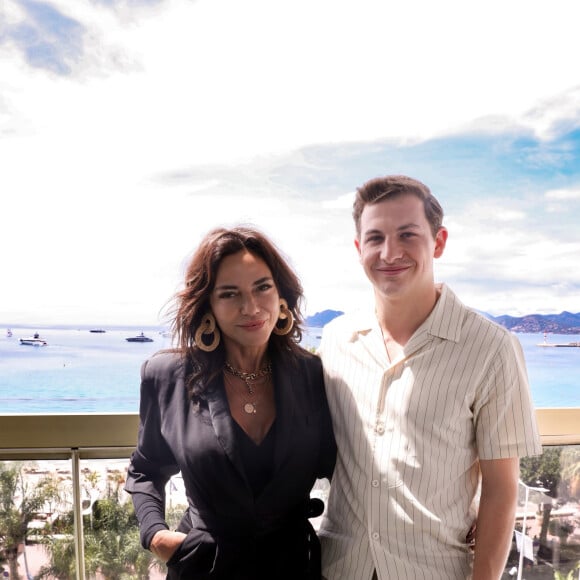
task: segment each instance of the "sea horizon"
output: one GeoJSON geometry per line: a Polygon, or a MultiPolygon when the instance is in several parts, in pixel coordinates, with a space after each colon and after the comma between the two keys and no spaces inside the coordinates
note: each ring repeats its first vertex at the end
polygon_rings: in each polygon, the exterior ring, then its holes
{"type": "MultiPolygon", "coordinates": [[[[0,414],[103,413],[138,413],[141,364],[159,350],[172,347],[172,341],[163,325],[105,325],[14,326],[11,337],[7,336],[7,326],[0,333],[0,414]],[[47,346],[31,346],[19,344],[19,339],[31,336],[36,332],[47,342],[47,346]],[[142,333],[151,338],[153,342],[137,343],[125,340],[142,333]],[[106,330],[94,334],[91,330],[106,330]]],[[[525,357],[535,407],[580,407],[580,348],[544,348],[537,346],[544,341],[543,333],[514,333],[522,345],[525,357]]],[[[323,331],[322,327],[306,327],[301,345],[306,348],[317,349],[323,331]]],[[[549,343],[580,341],[580,335],[549,334],[549,343]]]]}

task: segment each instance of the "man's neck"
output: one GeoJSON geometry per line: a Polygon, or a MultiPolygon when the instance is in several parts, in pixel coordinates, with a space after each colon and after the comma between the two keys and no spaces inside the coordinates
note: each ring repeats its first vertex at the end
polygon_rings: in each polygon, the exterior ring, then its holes
{"type": "Polygon", "coordinates": [[[386,340],[392,340],[403,347],[415,332],[427,318],[432,311],[437,301],[439,293],[435,285],[423,291],[402,297],[386,297],[375,294],[376,314],[381,329],[386,340]]]}

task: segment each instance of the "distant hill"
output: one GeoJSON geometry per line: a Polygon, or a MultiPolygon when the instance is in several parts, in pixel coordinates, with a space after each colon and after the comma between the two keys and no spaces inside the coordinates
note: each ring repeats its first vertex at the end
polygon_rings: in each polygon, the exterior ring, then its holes
{"type": "Polygon", "coordinates": [[[311,316],[306,317],[305,322],[308,327],[319,328],[323,327],[329,322],[335,318],[343,314],[343,311],[327,310],[329,309],[319,312],[311,316]]]}
{"type": "Polygon", "coordinates": [[[559,314],[550,314],[546,315],[534,314],[527,315],[520,317],[515,317],[504,315],[496,317],[486,314],[487,317],[514,332],[527,333],[540,333],[545,332],[559,334],[580,334],[580,313],[575,314],[565,311],[559,314]]]}
{"type": "MultiPolygon", "coordinates": [[[[513,332],[522,333],[542,333],[544,332],[558,334],[580,334],[580,313],[575,314],[565,311],[559,314],[549,314],[547,315],[535,314],[526,315],[521,317],[515,317],[507,315],[495,316],[480,311],[481,314],[513,332]]],[[[310,327],[316,327],[320,328],[335,318],[343,314],[343,311],[329,310],[324,310],[306,318],[306,325],[310,327]]]]}

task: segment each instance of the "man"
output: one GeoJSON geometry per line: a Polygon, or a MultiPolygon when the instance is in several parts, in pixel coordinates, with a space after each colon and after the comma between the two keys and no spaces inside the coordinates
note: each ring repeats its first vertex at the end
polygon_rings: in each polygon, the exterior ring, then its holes
{"type": "Polygon", "coordinates": [[[442,207],[424,184],[404,176],[389,176],[369,181],[357,190],[353,213],[356,229],[355,244],[364,270],[374,289],[374,307],[367,318],[343,316],[326,326],[320,348],[339,455],[331,486],[328,510],[321,526],[324,578],[329,580],[414,579],[445,580],[496,580],[502,573],[511,541],[518,490],[519,456],[541,453],[521,346],[511,333],[464,306],[447,286],[434,283],[433,260],[443,255],[449,233],[442,225],[442,207]],[[471,551],[467,535],[477,518],[475,549],[471,551]]]}

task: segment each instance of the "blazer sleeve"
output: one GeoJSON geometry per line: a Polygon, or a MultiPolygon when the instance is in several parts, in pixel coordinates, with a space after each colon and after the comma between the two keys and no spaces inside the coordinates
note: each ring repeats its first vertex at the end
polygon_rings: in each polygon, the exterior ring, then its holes
{"type": "Polygon", "coordinates": [[[125,490],[132,495],[133,502],[140,529],[142,545],[147,549],[154,534],[161,529],[169,529],[165,519],[165,487],[170,477],[180,471],[177,463],[161,432],[161,421],[160,392],[167,387],[168,378],[153,372],[150,367],[150,361],[146,361],[141,369],[140,419],[137,446],[131,457],[125,490]]]}
{"type": "Polygon", "coordinates": [[[320,409],[320,434],[321,440],[319,460],[318,463],[319,467],[318,478],[326,478],[331,479],[334,470],[336,458],[336,446],[329,407],[326,395],[321,359],[315,355],[311,355],[310,371],[311,381],[311,391],[315,396],[315,406],[320,409]]]}

